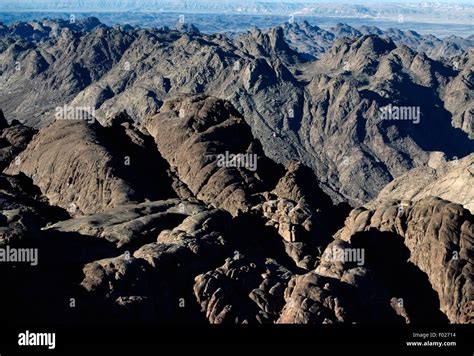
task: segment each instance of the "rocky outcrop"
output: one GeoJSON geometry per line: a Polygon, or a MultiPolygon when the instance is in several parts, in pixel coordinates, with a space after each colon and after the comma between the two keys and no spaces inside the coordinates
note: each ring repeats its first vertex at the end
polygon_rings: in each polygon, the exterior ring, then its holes
{"type": "Polygon", "coordinates": [[[15,246],[24,243],[31,244],[31,241],[41,235],[41,228],[49,222],[64,219],[68,216],[67,212],[60,209],[49,206],[47,199],[43,196],[38,188],[32,184],[31,180],[23,174],[12,176],[1,174],[0,177],[0,246],[4,247],[7,245],[15,246]]]}
{"type": "Polygon", "coordinates": [[[265,158],[259,144],[253,139],[250,129],[241,116],[229,103],[218,99],[202,96],[184,96],[165,103],[159,114],[146,120],[144,125],[154,138],[159,151],[169,164],[172,171],[189,189],[196,198],[214,206],[223,208],[235,215],[240,211],[248,211],[252,204],[251,195],[264,190],[268,183],[264,178],[279,172],[275,165],[265,158]],[[273,166],[276,172],[267,172],[273,166]]]}
{"type": "Polygon", "coordinates": [[[317,180],[312,171],[299,162],[292,161],[288,166],[284,176],[278,182],[271,192],[262,194],[263,203],[259,203],[252,208],[253,213],[263,217],[266,225],[274,228],[285,241],[285,251],[296,263],[298,267],[308,270],[314,269],[317,264],[318,251],[329,243],[333,232],[342,225],[345,216],[348,212],[348,205],[334,206],[329,196],[324,193],[318,186],[314,184],[317,180]]]}
{"type": "Polygon", "coordinates": [[[105,239],[115,244],[119,248],[126,248],[143,244],[149,240],[155,240],[159,233],[164,229],[173,227],[184,219],[186,213],[203,210],[202,206],[188,202],[184,202],[177,199],[149,202],[134,204],[120,205],[105,212],[82,216],[67,220],[48,226],[47,231],[58,232],[74,232],[79,233],[84,236],[91,236],[105,239]]]}
{"type": "Polygon", "coordinates": [[[448,161],[444,156],[433,153],[426,167],[415,168],[395,179],[382,189],[377,198],[365,205],[370,208],[375,208],[385,201],[396,200],[406,200],[417,201],[430,196],[437,197],[462,205],[467,209],[474,213],[474,156],[473,154],[461,159],[454,157],[448,161]]]}
{"type": "Polygon", "coordinates": [[[350,314],[350,310],[354,305],[348,300],[351,292],[350,287],[334,279],[324,277],[313,272],[301,276],[297,276],[291,280],[288,287],[285,292],[285,296],[286,304],[277,322],[284,324],[330,324],[340,322],[353,322],[350,314]]]}
{"type": "Polygon", "coordinates": [[[319,263],[315,269],[307,273],[293,276],[285,292],[285,305],[278,320],[279,323],[315,323],[319,324],[334,323],[384,323],[397,324],[427,322],[438,324],[446,323],[447,317],[439,311],[438,295],[432,288],[424,273],[407,261],[407,250],[402,241],[397,235],[372,229],[366,232],[356,234],[350,242],[338,239],[329,244],[321,255],[319,263]]]}
{"type": "Polygon", "coordinates": [[[53,205],[57,205],[66,209],[73,215],[94,213],[133,201],[137,202],[158,197],[163,198],[173,195],[166,173],[160,172],[161,167],[165,168],[158,155],[154,154],[151,139],[129,125],[105,128],[91,118],[90,121],[80,120],[57,120],[37,134],[22,154],[19,161],[11,163],[6,171],[10,174],[22,172],[31,178],[53,205]],[[143,161],[144,155],[148,155],[150,162],[143,161]],[[150,165],[157,169],[151,172],[147,169],[150,165]],[[156,187],[156,182],[162,182],[161,187],[156,187]]]}
{"type": "Polygon", "coordinates": [[[84,278],[81,284],[97,301],[98,305],[112,305],[122,311],[122,318],[130,317],[135,318],[136,312],[147,320],[155,322],[169,322],[181,317],[187,320],[200,318],[194,315],[191,289],[193,277],[217,262],[221,256],[229,252],[226,246],[225,232],[228,228],[229,215],[219,210],[206,210],[201,208],[199,213],[196,206],[185,206],[181,208],[182,215],[190,215],[171,230],[163,229],[155,241],[151,243],[145,244],[133,252],[127,251],[119,256],[91,262],[83,266],[84,278]],[[132,314],[128,314],[127,310],[131,310],[132,314]]]}
{"type": "Polygon", "coordinates": [[[346,222],[346,226],[339,232],[338,237],[353,244],[367,234],[372,235],[375,240],[380,235],[394,234],[394,239],[399,239],[407,249],[405,257],[427,276],[430,286],[437,294],[441,311],[454,323],[465,323],[472,322],[469,312],[474,291],[471,278],[472,262],[473,216],[461,206],[438,198],[425,198],[415,203],[405,202],[397,202],[379,207],[375,210],[357,209],[352,212],[346,222]]]}
{"type": "Polygon", "coordinates": [[[203,312],[211,324],[238,324],[271,323],[276,320],[283,305],[283,293],[286,285],[292,273],[274,260],[254,261],[235,250],[233,258],[227,258],[224,265],[216,269],[200,275],[195,278],[194,293],[203,312]]]}
{"type": "Polygon", "coordinates": [[[2,170],[8,166],[13,161],[18,166],[21,162],[21,157],[19,156],[20,152],[24,150],[36,131],[36,130],[24,125],[17,121],[13,121],[10,125],[7,121],[2,111],[0,109],[0,169],[2,170]]]}

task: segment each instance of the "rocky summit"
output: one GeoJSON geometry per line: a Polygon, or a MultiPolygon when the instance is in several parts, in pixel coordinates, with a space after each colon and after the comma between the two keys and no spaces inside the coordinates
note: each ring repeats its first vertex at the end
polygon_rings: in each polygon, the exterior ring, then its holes
{"type": "Polygon", "coordinates": [[[0,26],[0,251],[37,250],[37,263],[0,263],[4,286],[0,299],[8,310],[0,320],[15,325],[65,322],[72,325],[121,325],[183,323],[208,324],[420,324],[437,325],[473,323],[474,159],[473,53],[472,37],[440,39],[411,31],[383,30],[369,26],[357,28],[342,24],[326,29],[304,22],[234,33],[206,34],[190,23],[180,23],[172,29],[105,25],[93,17],[72,24],[62,20],[39,20],[0,26]]]}

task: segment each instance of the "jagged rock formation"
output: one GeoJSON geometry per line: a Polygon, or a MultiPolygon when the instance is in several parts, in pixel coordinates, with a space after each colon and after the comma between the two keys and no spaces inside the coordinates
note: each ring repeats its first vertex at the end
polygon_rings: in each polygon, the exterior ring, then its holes
{"type": "Polygon", "coordinates": [[[45,19],[38,21],[32,21],[27,23],[23,22],[19,22],[15,23],[10,26],[2,26],[2,35],[18,39],[25,39],[36,42],[39,42],[50,37],[56,37],[60,35],[62,30],[65,29],[76,32],[89,32],[98,27],[103,26],[97,18],[91,17],[76,20],[75,16],[71,16],[69,21],[60,19],[55,20],[45,19]]]}
{"type": "MultiPolygon", "coordinates": [[[[341,240],[350,242],[352,245],[360,243],[362,239],[381,239],[384,234],[388,237],[393,234],[393,239],[399,239],[407,248],[406,258],[426,274],[433,290],[437,292],[440,308],[453,323],[468,323],[473,321],[469,311],[472,307],[472,301],[474,290],[472,283],[472,249],[474,217],[460,205],[432,197],[423,199],[415,203],[400,201],[380,207],[375,210],[357,209],[352,212],[346,221],[346,226],[339,232],[338,236],[341,240]]],[[[366,258],[381,258],[376,256],[366,258]]]]}
{"type": "Polygon", "coordinates": [[[353,38],[357,38],[366,35],[375,35],[391,40],[399,46],[404,45],[418,52],[425,52],[430,58],[437,59],[451,59],[462,54],[472,47],[474,38],[471,36],[465,38],[458,36],[449,36],[442,39],[436,37],[432,35],[423,35],[411,30],[405,31],[394,28],[390,28],[384,31],[374,26],[368,26],[364,25],[356,28],[342,23],[325,30],[317,26],[311,25],[306,20],[301,23],[293,22],[282,25],[286,38],[290,45],[299,52],[310,58],[318,58],[330,48],[335,40],[346,37],[353,38]]]}
{"type": "Polygon", "coordinates": [[[265,225],[273,227],[284,240],[286,253],[295,261],[298,267],[309,270],[315,268],[317,263],[315,251],[327,244],[334,229],[342,223],[342,219],[348,213],[348,206],[342,204],[336,208],[329,197],[320,189],[314,186],[315,176],[310,170],[299,162],[293,161],[288,165],[285,175],[278,182],[272,192],[263,194],[264,202],[255,205],[251,211],[263,217],[266,221],[265,225]]]}
{"type": "Polygon", "coordinates": [[[277,319],[284,304],[283,295],[284,289],[292,273],[287,269],[271,259],[255,263],[237,252],[232,258],[227,258],[224,265],[195,278],[194,293],[202,309],[210,323],[219,324],[225,324],[271,323],[277,319]]]}
{"type": "Polygon", "coordinates": [[[137,122],[160,111],[164,102],[180,93],[203,93],[230,100],[250,126],[254,137],[260,141],[266,156],[285,165],[292,160],[298,160],[311,168],[320,181],[321,188],[336,201],[346,201],[355,206],[373,199],[387,183],[411,169],[427,165],[430,151],[442,151],[448,156],[463,157],[472,152],[472,53],[469,48],[473,39],[448,39],[461,43],[453,54],[445,53],[450,60],[430,58],[429,47],[435,51],[443,41],[411,32],[385,31],[374,28],[355,29],[341,24],[327,31],[308,24],[288,24],[265,32],[257,29],[233,36],[166,29],[110,28],[92,22],[92,26],[78,28],[62,26],[59,34],[46,41],[37,41],[28,37],[19,39],[6,31],[3,37],[5,45],[0,54],[1,71],[0,84],[5,88],[0,97],[0,105],[10,118],[24,119],[38,127],[50,121],[55,109],[64,105],[92,110],[99,121],[103,122],[124,110],[137,122]],[[380,110],[388,105],[420,109],[420,123],[381,119],[380,110]],[[299,43],[302,35],[310,37],[316,54],[312,55],[292,44],[292,38],[299,43]]]}
{"type": "MultiPolygon", "coordinates": [[[[265,219],[254,206],[273,196],[292,204],[298,203],[314,210],[315,226],[322,228],[317,219],[332,209],[331,199],[314,185],[315,178],[307,168],[296,162],[292,163],[286,171],[265,157],[240,114],[228,102],[200,95],[179,97],[167,103],[159,114],[144,121],[143,126],[134,124],[126,113],[110,117],[101,124],[92,120],[57,120],[39,131],[21,154],[21,164],[12,163],[6,171],[10,174],[20,172],[17,178],[5,174],[2,244],[33,244],[46,254],[46,262],[38,272],[24,272],[36,276],[34,284],[47,277],[51,281],[47,290],[28,283],[41,301],[45,298],[44,294],[58,289],[57,299],[76,294],[89,309],[83,316],[75,315],[76,320],[87,320],[97,313],[107,320],[127,321],[142,320],[165,322],[171,320],[199,320],[205,317],[199,309],[208,309],[207,318],[212,323],[230,319],[221,315],[216,304],[209,304],[210,290],[202,291],[196,286],[193,293],[194,278],[203,273],[202,283],[207,283],[207,271],[217,268],[232,254],[246,253],[266,273],[258,284],[250,282],[249,296],[231,297],[238,309],[243,302],[256,310],[247,317],[239,316],[238,320],[253,322],[275,322],[283,305],[283,293],[286,283],[293,272],[315,265],[310,246],[324,244],[330,232],[321,230],[318,239],[313,239],[310,230],[299,243],[285,242],[275,229],[265,226],[265,219]],[[199,174],[186,174],[185,164],[198,170],[207,169],[195,158],[213,152],[211,164],[227,173],[213,175],[207,195],[201,195],[194,185],[199,174]],[[259,153],[251,165],[217,167],[215,156],[221,149],[237,153],[259,153]],[[234,190],[240,184],[244,192],[243,199],[208,199],[213,194],[234,190]],[[177,185],[179,198],[139,202],[138,192],[147,192],[149,197],[167,197],[177,185]],[[146,184],[144,167],[156,161],[152,185],[146,184]],[[139,161],[144,165],[130,164],[137,176],[129,174],[121,163],[126,151],[131,163],[139,161]],[[52,207],[48,204],[69,208],[71,200],[77,202],[78,208],[74,211],[52,207]],[[165,128],[174,135],[162,136],[156,127],[165,128]],[[251,225],[258,238],[254,238],[247,230],[251,225]],[[175,275],[181,282],[169,281],[169,275],[175,275]],[[212,208],[219,205],[229,211],[212,208]],[[173,155],[183,149],[178,159],[173,155]],[[47,258],[57,253],[61,258],[47,258]],[[90,173],[96,174],[96,179],[90,179],[90,173]],[[202,151],[193,152],[193,145],[202,151]],[[161,161],[160,151],[167,162],[161,161]]],[[[27,286],[17,286],[16,272],[8,271],[12,290],[25,290],[27,286]]],[[[59,316],[71,313],[46,303],[44,307],[59,316]]],[[[25,307],[18,320],[40,317],[25,307]]],[[[299,230],[305,225],[304,219],[295,219],[291,226],[299,230]]],[[[221,303],[227,303],[227,294],[221,303]]]]}
{"type": "MultiPolygon", "coordinates": [[[[27,119],[29,125],[38,125],[37,119],[38,115],[53,118],[56,108],[64,106],[89,85],[96,81],[115,66],[123,53],[129,46],[133,38],[128,32],[117,29],[111,29],[104,26],[93,26],[86,33],[58,23],[58,35],[51,35],[51,41],[40,41],[36,46],[34,41],[17,40],[10,43],[0,54],[2,95],[0,100],[1,106],[9,118],[27,119]],[[26,92],[25,87],[30,88],[26,92]]],[[[103,88],[102,100],[111,96],[110,90],[103,88]]]]}
{"type": "Polygon", "coordinates": [[[250,129],[241,116],[228,102],[202,96],[191,97],[183,96],[176,100],[166,102],[158,114],[146,120],[143,124],[154,138],[160,153],[168,162],[172,171],[187,186],[194,196],[206,203],[216,207],[221,207],[236,215],[240,211],[247,211],[252,204],[251,195],[266,188],[266,184],[272,184],[271,173],[278,174],[278,167],[265,158],[259,144],[254,141],[250,129]]]}
{"type": "MultiPolygon", "coordinates": [[[[0,54],[0,59],[26,58],[42,51],[47,65],[27,78],[17,74],[16,90],[32,83],[42,84],[41,95],[53,94],[34,118],[52,121],[37,132],[13,120],[10,124],[0,115],[0,135],[4,147],[15,153],[3,155],[6,168],[0,178],[0,246],[33,246],[41,252],[38,269],[1,264],[0,275],[6,276],[0,302],[12,307],[0,317],[17,322],[123,323],[138,322],[161,323],[423,323],[427,324],[472,323],[472,246],[474,223],[472,214],[456,201],[469,208],[473,176],[470,172],[473,144],[468,135],[469,94],[443,108],[441,98],[470,88],[452,83],[461,74],[448,65],[373,34],[363,35],[341,25],[337,30],[356,38],[340,38],[316,61],[310,61],[286,44],[283,29],[250,32],[234,38],[170,30],[112,29],[97,25],[93,31],[78,32],[67,27],[49,41],[12,42],[0,54]],[[419,124],[381,119],[379,109],[389,104],[420,106],[419,124]],[[60,98],[74,108],[81,107],[89,116],[70,119],[48,116],[60,98]],[[338,201],[363,202],[379,194],[377,199],[355,210],[338,201]],[[81,305],[80,313],[67,307],[72,297],[81,305]],[[61,73],[49,77],[53,67],[61,73]],[[225,100],[202,92],[219,94],[225,100]],[[457,155],[458,161],[445,162],[457,155]]],[[[9,117],[29,115],[40,96],[32,96],[30,109],[20,113],[13,102],[5,106],[9,117]]],[[[460,66],[463,78],[471,72],[469,54],[460,66]]],[[[8,100],[1,96],[0,106],[8,100]]]]}
{"type": "Polygon", "coordinates": [[[285,36],[285,38],[292,47],[309,59],[317,58],[330,48],[333,42],[338,34],[334,32],[321,29],[320,27],[311,25],[306,20],[301,23],[294,22],[292,23],[287,23],[282,26],[285,36]]]}
{"type": "Polygon", "coordinates": [[[302,141],[309,152],[325,152],[322,158],[331,157],[327,164],[328,168],[317,175],[334,172],[335,180],[330,179],[341,194],[354,197],[356,203],[361,204],[367,197],[375,194],[394,178],[414,167],[426,165],[430,159],[427,151],[442,151],[448,156],[462,157],[472,151],[472,141],[449,125],[450,116],[442,110],[435,109],[438,99],[426,93],[412,96],[420,87],[435,84],[439,86],[447,82],[442,76],[427,74],[447,71],[422,55],[414,53],[406,47],[396,48],[393,43],[373,36],[365,36],[355,40],[338,40],[333,47],[313,65],[315,74],[309,86],[312,100],[307,105],[302,125],[306,130],[301,130],[302,141]],[[385,120],[381,114],[386,105],[419,108],[419,122],[385,120]],[[452,146],[452,141],[462,140],[462,153],[452,146]],[[399,75],[401,70],[407,75],[399,75]],[[344,75],[345,71],[353,74],[344,75]],[[354,185],[358,186],[355,193],[354,185]]]}
{"type": "Polygon", "coordinates": [[[339,231],[334,242],[328,245],[321,257],[321,262],[315,270],[303,275],[295,275],[289,283],[285,293],[285,304],[278,322],[289,323],[378,322],[382,320],[402,323],[432,320],[436,324],[446,319],[446,315],[452,323],[471,323],[470,311],[474,290],[472,284],[472,230],[473,216],[460,206],[437,198],[425,198],[414,204],[386,203],[375,210],[357,209],[351,212],[344,228],[339,231]],[[432,313],[437,308],[447,315],[432,313]]]}
{"type": "Polygon", "coordinates": [[[444,101],[447,109],[453,114],[452,121],[453,126],[461,129],[468,134],[472,140],[474,137],[474,105],[473,107],[474,97],[473,93],[474,89],[474,77],[473,73],[474,61],[474,51],[471,47],[468,52],[461,55],[453,59],[453,63],[455,64],[455,68],[458,72],[456,78],[447,85],[444,97],[444,101]]]}

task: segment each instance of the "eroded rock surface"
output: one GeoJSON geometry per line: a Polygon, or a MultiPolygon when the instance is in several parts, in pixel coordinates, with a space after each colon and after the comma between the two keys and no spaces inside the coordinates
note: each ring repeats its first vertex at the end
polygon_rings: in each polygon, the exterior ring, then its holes
{"type": "Polygon", "coordinates": [[[126,123],[117,127],[103,127],[91,117],[90,121],[82,120],[56,120],[37,134],[22,153],[19,162],[13,162],[5,172],[12,174],[22,172],[31,178],[53,205],[57,205],[67,210],[73,215],[94,213],[130,202],[139,202],[147,198],[165,198],[173,195],[163,165],[158,154],[152,150],[150,139],[126,123]],[[149,165],[156,169],[149,170],[149,165]]]}
{"type": "Polygon", "coordinates": [[[219,99],[200,96],[183,96],[175,100],[165,103],[159,114],[148,119],[144,125],[154,138],[160,153],[168,162],[172,170],[189,189],[195,197],[213,206],[223,208],[235,215],[240,211],[248,211],[252,204],[251,195],[265,189],[268,182],[263,179],[273,174],[279,174],[276,165],[266,159],[259,145],[253,138],[250,129],[241,116],[230,103],[219,99]],[[277,172],[267,172],[272,169],[277,172]]]}
{"type": "Polygon", "coordinates": [[[339,237],[346,242],[360,239],[360,235],[373,234],[375,239],[379,231],[381,235],[391,234],[399,238],[407,249],[404,257],[421,271],[425,273],[431,286],[438,296],[440,308],[453,323],[463,323],[472,322],[470,312],[474,290],[472,283],[472,263],[473,217],[471,213],[458,204],[431,197],[423,199],[415,203],[397,202],[380,207],[374,210],[358,209],[353,211],[348,218],[345,227],[339,233],[339,237]]]}
{"type": "MultiPolygon", "coordinates": [[[[417,182],[427,181],[414,188],[398,181],[374,202],[352,210],[347,204],[336,205],[310,168],[297,161],[291,161],[284,167],[268,159],[245,120],[228,101],[202,95],[181,95],[164,103],[159,112],[136,124],[126,110],[99,122],[58,120],[43,128],[29,141],[32,131],[17,123],[9,124],[0,119],[0,128],[11,146],[18,147],[20,160],[8,158],[8,167],[0,177],[0,246],[38,248],[39,265],[0,264],[0,274],[4,275],[5,292],[0,297],[1,302],[12,307],[9,311],[16,321],[69,321],[73,324],[110,322],[266,324],[277,323],[335,323],[418,324],[472,323],[472,272],[474,224],[472,214],[460,204],[429,196],[435,194],[469,205],[470,156],[456,162],[446,163],[442,155],[430,154],[431,171],[419,169],[417,182]],[[255,158],[255,162],[226,160],[230,154],[255,158]],[[74,301],[81,309],[69,307],[74,301]]],[[[255,34],[264,47],[252,49],[284,54],[287,62],[298,60],[281,41],[281,33],[276,32],[269,36],[255,34]]],[[[359,47],[346,43],[360,61],[360,71],[372,70],[361,58],[374,45],[378,56],[391,50],[392,45],[372,39],[359,47]]]]}

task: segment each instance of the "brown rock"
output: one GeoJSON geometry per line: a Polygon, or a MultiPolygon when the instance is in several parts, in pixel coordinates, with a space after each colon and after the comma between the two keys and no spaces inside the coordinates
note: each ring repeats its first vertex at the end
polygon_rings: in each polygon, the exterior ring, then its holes
{"type": "Polygon", "coordinates": [[[53,205],[57,205],[66,209],[73,215],[93,213],[131,202],[138,202],[148,198],[168,197],[173,195],[165,174],[159,171],[161,163],[157,154],[153,155],[152,150],[147,147],[148,139],[131,128],[104,128],[96,122],[91,123],[83,120],[58,120],[41,130],[22,154],[20,164],[12,163],[6,171],[13,175],[21,171],[31,178],[53,205]],[[158,169],[151,172],[147,167],[154,163],[158,169]],[[160,181],[164,183],[160,187],[155,184],[160,181]],[[150,161],[143,160],[147,154],[150,161]]]}
{"type": "Polygon", "coordinates": [[[158,114],[146,120],[144,125],[153,137],[161,154],[168,162],[172,170],[176,175],[189,189],[195,197],[215,207],[221,207],[235,215],[240,211],[248,211],[251,205],[251,194],[264,190],[263,180],[264,172],[263,166],[270,163],[264,158],[263,153],[252,137],[251,131],[239,113],[226,101],[201,95],[202,96],[181,96],[165,103],[158,114]],[[233,160],[230,155],[240,155],[233,160]]]}

